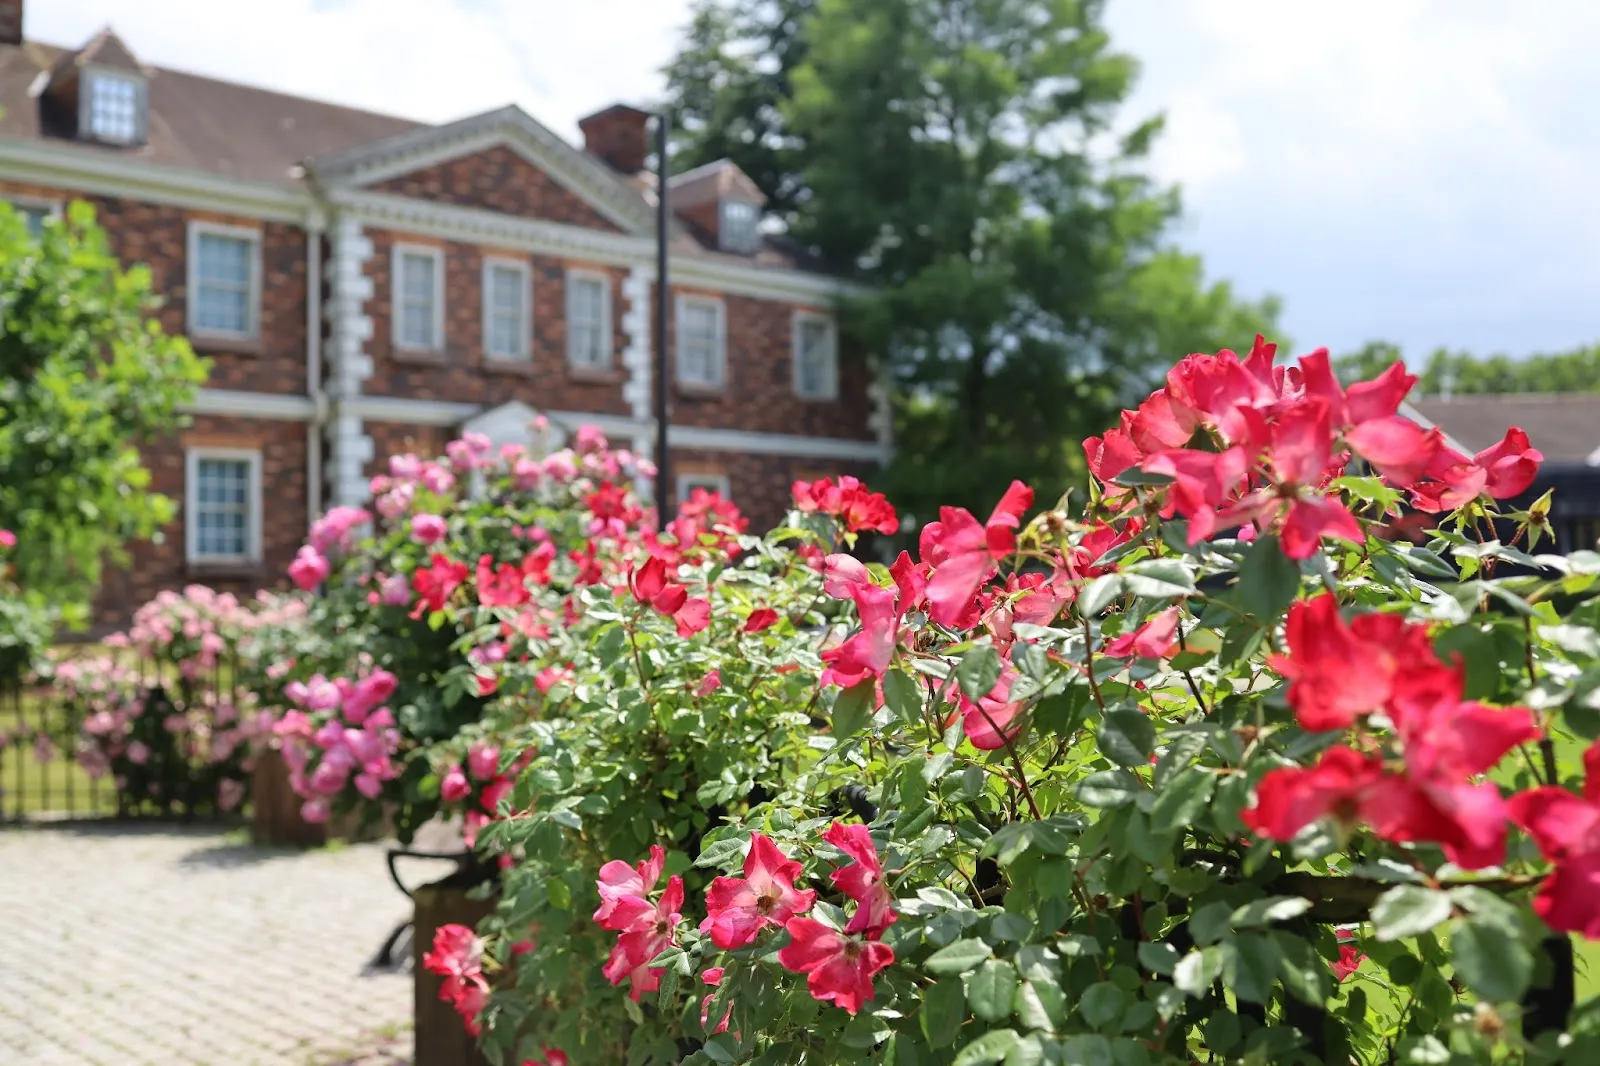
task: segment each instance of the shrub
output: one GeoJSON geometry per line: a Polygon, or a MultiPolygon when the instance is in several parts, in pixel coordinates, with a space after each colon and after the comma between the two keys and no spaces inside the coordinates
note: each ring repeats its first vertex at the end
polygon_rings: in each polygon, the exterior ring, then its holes
{"type": "Polygon", "coordinates": [[[193,353],[185,339],[166,336],[151,317],[159,304],[146,267],[120,268],[88,204],[72,203],[63,219],[48,221],[37,239],[29,234],[21,215],[0,203],[0,524],[20,538],[12,561],[27,588],[46,597],[68,625],[83,623],[105,559],[121,562],[126,541],[150,536],[174,517],[173,502],[149,490],[149,472],[141,465],[138,444],[170,433],[181,423],[181,409],[205,378],[207,364],[193,353]]]}
{"type": "Polygon", "coordinates": [[[387,809],[403,841],[440,809],[440,792],[428,753],[480,719],[495,689],[495,669],[517,631],[542,632],[560,616],[539,613],[530,589],[549,587],[561,593],[595,579],[610,544],[639,530],[650,516],[625,485],[641,468],[629,453],[611,451],[600,433],[587,426],[574,434],[573,446],[538,455],[513,445],[497,450],[479,434],[451,442],[444,457],[426,460],[410,454],[391,457],[388,474],[372,479],[375,515],[358,508],[335,508],[316,524],[289,574],[303,589],[321,589],[310,616],[315,645],[301,650],[284,679],[299,682],[298,715],[283,725],[299,767],[291,782],[306,801],[302,814],[318,820],[337,810],[359,808],[368,819],[387,809]],[[365,717],[352,720],[341,700],[314,705],[305,698],[343,678],[346,686],[380,674],[393,678],[394,690],[385,697],[394,722],[373,726],[385,751],[371,772],[362,773],[333,734],[338,727],[366,728],[365,717]],[[499,606],[498,626],[473,634],[479,622],[445,608],[468,583],[483,601],[499,606]],[[318,772],[330,752],[337,752],[334,769],[318,772]],[[326,745],[314,740],[331,723],[326,745]]]}
{"type": "Polygon", "coordinates": [[[235,810],[244,802],[257,745],[269,738],[279,704],[269,680],[287,634],[297,631],[307,613],[305,601],[263,592],[250,605],[204,586],[192,585],[179,592],[165,591],[135,612],[129,631],[106,638],[106,653],[58,658],[41,671],[40,686],[57,715],[51,745],[72,754],[93,778],[112,777],[122,813],[163,812],[200,813],[235,810]]]}
{"type": "MultiPolygon", "coordinates": [[[[1595,1062],[1600,1050],[1594,1001],[1572,1004],[1570,932],[1600,937],[1595,872],[1600,723],[1588,705],[1599,665],[1600,555],[1534,556],[1546,505],[1504,513],[1495,502],[1526,491],[1541,459],[1520,430],[1474,457],[1396,415],[1412,380],[1400,366],[1345,391],[1320,352],[1281,368],[1261,343],[1250,353],[1188,356],[1153,396],[1085,450],[1095,479],[1081,519],[1056,506],[1030,519],[1031,492],[1015,484],[985,521],[948,507],[888,569],[831,550],[847,539],[825,508],[795,514],[787,528],[682,559],[639,536],[607,560],[603,581],[574,590],[527,588],[564,625],[531,634],[486,630],[509,644],[486,721],[434,753],[455,794],[476,802],[487,784],[497,818],[476,833],[479,851],[501,857],[500,908],[482,932],[446,929],[430,960],[497,1059],[709,1063],[1595,1062]],[[1426,546],[1368,536],[1406,503],[1440,518],[1426,546]],[[820,577],[801,561],[828,550],[820,577]]],[[[477,577],[469,573],[441,608],[485,633],[477,577]]]]}

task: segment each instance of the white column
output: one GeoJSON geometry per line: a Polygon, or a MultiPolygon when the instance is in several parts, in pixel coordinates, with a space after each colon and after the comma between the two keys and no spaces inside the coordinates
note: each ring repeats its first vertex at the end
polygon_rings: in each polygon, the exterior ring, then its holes
{"type": "Polygon", "coordinates": [[[326,268],[330,294],[325,309],[330,326],[326,356],[328,364],[328,395],[332,411],[328,424],[327,475],[334,505],[360,505],[370,496],[363,466],[373,458],[374,446],[359,417],[344,410],[347,401],[361,395],[363,384],[372,377],[373,363],[365,348],[374,328],[363,308],[374,292],[372,280],[364,271],[374,249],[358,220],[341,213],[330,230],[330,258],[326,268]]]}
{"type": "MultiPolygon", "coordinates": [[[[638,266],[631,269],[622,287],[625,304],[623,326],[627,342],[622,354],[622,364],[629,373],[623,387],[623,397],[628,403],[637,427],[630,446],[635,455],[653,459],[653,428],[652,397],[654,366],[652,300],[654,269],[638,266]]],[[[640,479],[635,488],[643,495],[653,498],[653,479],[640,479]]]]}

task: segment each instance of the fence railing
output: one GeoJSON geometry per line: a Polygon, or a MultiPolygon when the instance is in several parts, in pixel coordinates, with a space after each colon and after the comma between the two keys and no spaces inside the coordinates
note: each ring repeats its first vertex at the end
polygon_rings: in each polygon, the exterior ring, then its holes
{"type": "Polygon", "coordinates": [[[235,809],[244,798],[245,764],[253,739],[261,732],[253,694],[244,688],[239,660],[227,654],[185,667],[125,648],[66,657],[39,675],[0,687],[0,823],[110,817],[196,817],[235,809]]]}

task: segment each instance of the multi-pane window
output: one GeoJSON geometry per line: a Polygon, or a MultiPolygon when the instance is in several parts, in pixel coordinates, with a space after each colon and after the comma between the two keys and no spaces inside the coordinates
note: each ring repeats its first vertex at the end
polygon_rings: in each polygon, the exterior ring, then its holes
{"type": "Polygon", "coordinates": [[[610,368],[611,360],[609,297],[609,280],[605,275],[573,271],[567,274],[567,316],[569,364],[576,369],[605,370],[610,368]]]}
{"type": "Polygon", "coordinates": [[[529,354],[530,275],[526,264],[511,261],[487,260],[484,269],[484,328],[486,351],[489,356],[502,359],[526,359],[529,354]]]}
{"type": "Polygon", "coordinates": [[[191,268],[192,328],[199,332],[241,337],[255,336],[258,237],[254,234],[196,227],[191,240],[192,263],[191,268]]]}
{"type": "Polygon", "coordinates": [[[695,490],[699,489],[720,495],[723,499],[731,499],[729,480],[726,474],[708,473],[686,473],[678,476],[676,488],[679,502],[684,502],[691,499],[695,490]]]}
{"type": "Polygon", "coordinates": [[[799,315],[796,319],[794,337],[795,385],[797,394],[803,398],[816,399],[831,399],[837,395],[837,349],[833,324],[827,319],[814,315],[799,315]]]}
{"type": "Polygon", "coordinates": [[[256,556],[256,541],[259,516],[255,513],[259,503],[259,456],[251,452],[218,451],[214,452],[191,452],[189,460],[188,512],[188,556],[193,561],[232,562],[252,561],[256,556]]]}
{"type": "Polygon", "coordinates": [[[677,376],[680,383],[699,387],[720,388],[723,383],[724,348],[723,321],[723,308],[720,301],[693,297],[684,297],[679,299],[677,329],[677,376]]]}
{"type": "Polygon", "coordinates": [[[142,139],[143,124],[143,84],[138,78],[96,70],[88,75],[88,131],[96,138],[119,143],[132,143],[142,139]]]}
{"type": "Polygon", "coordinates": [[[759,210],[754,204],[736,201],[726,200],[721,205],[720,242],[723,250],[747,254],[754,252],[758,246],[759,236],[758,230],[759,210]]]}
{"type": "Polygon", "coordinates": [[[36,203],[23,203],[11,202],[11,206],[14,212],[21,217],[30,237],[37,239],[42,235],[46,220],[56,215],[56,209],[48,205],[36,203]]]}
{"type": "Polygon", "coordinates": [[[431,351],[442,349],[442,255],[437,249],[398,247],[395,256],[395,311],[397,318],[397,343],[403,348],[431,351]]]}

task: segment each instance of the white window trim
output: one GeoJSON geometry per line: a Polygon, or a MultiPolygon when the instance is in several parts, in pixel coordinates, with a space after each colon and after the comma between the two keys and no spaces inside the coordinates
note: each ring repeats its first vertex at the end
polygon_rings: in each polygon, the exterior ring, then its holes
{"type": "Polygon", "coordinates": [[[747,201],[724,198],[718,203],[718,231],[721,238],[718,243],[721,250],[737,254],[750,255],[759,250],[761,243],[761,212],[760,207],[747,201]],[[729,208],[735,206],[749,208],[753,216],[748,240],[744,241],[733,240],[728,220],[729,208]]]}
{"type": "Polygon", "coordinates": [[[186,279],[186,307],[187,331],[191,336],[235,340],[257,340],[260,333],[260,314],[262,294],[262,231],[258,229],[191,220],[188,225],[186,279]],[[199,244],[202,235],[211,235],[249,241],[251,246],[249,259],[250,281],[247,308],[247,328],[243,331],[222,330],[200,326],[197,321],[199,302],[199,244]]]}
{"type": "Polygon", "coordinates": [[[209,447],[194,447],[186,450],[184,522],[186,561],[191,564],[238,565],[258,565],[262,557],[262,454],[256,449],[209,447]],[[201,555],[198,551],[198,466],[202,459],[248,462],[249,466],[248,512],[246,528],[247,553],[243,556],[201,555]]]}
{"type": "Polygon", "coordinates": [[[403,351],[437,353],[445,351],[445,263],[443,249],[432,245],[396,242],[391,249],[391,289],[390,322],[393,348],[403,351]],[[403,257],[408,255],[425,256],[434,259],[433,345],[421,346],[406,343],[403,338],[403,292],[401,268],[403,257]]]}
{"type": "Polygon", "coordinates": [[[676,500],[680,503],[687,501],[694,488],[714,489],[724,500],[731,500],[730,480],[727,474],[691,473],[679,473],[675,479],[676,500]]]}
{"type": "Polygon", "coordinates": [[[505,257],[486,256],[483,262],[481,283],[482,295],[482,348],[485,359],[498,362],[517,363],[531,360],[531,346],[533,303],[531,266],[527,261],[505,257]],[[491,347],[493,310],[491,280],[492,272],[497,269],[514,271],[521,276],[521,315],[516,334],[516,352],[494,352],[491,347]]]}
{"type": "Polygon", "coordinates": [[[829,316],[816,312],[796,311],[792,320],[791,356],[793,370],[793,384],[795,395],[804,400],[828,401],[837,400],[839,395],[839,365],[838,334],[836,323],[829,316]],[[803,326],[811,323],[821,324],[826,330],[829,344],[829,361],[825,371],[825,389],[820,392],[806,392],[802,386],[801,363],[803,326]]]}
{"type": "Polygon", "coordinates": [[[46,211],[50,217],[58,218],[62,216],[63,206],[61,201],[44,197],[16,194],[0,193],[0,199],[19,211],[25,210],[32,211],[46,211]]]}
{"type": "Polygon", "coordinates": [[[692,294],[679,294],[676,298],[674,340],[674,375],[678,385],[697,390],[721,391],[726,389],[728,376],[726,311],[724,302],[721,298],[692,294]],[[716,380],[710,382],[684,378],[685,361],[681,358],[684,350],[684,330],[687,308],[699,305],[714,308],[716,324],[716,333],[714,354],[717,368],[716,380]]]}
{"type": "Polygon", "coordinates": [[[81,138],[106,144],[123,146],[142,145],[148,140],[148,84],[143,76],[128,71],[89,67],[82,72],[80,83],[79,121],[78,130],[81,138]],[[135,130],[130,138],[106,136],[93,129],[94,79],[105,77],[131,82],[135,88],[135,130]]]}
{"type": "Polygon", "coordinates": [[[566,290],[567,358],[569,368],[581,371],[602,372],[613,369],[615,344],[612,303],[612,280],[610,275],[604,271],[580,268],[568,268],[565,275],[566,290]],[[575,337],[571,324],[574,319],[572,295],[574,291],[574,281],[598,281],[601,285],[601,320],[603,361],[598,365],[579,363],[576,358],[575,337]]]}

